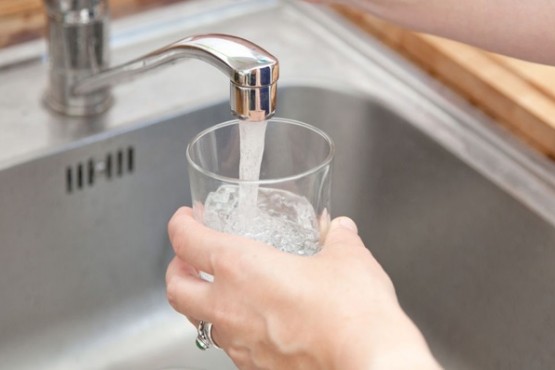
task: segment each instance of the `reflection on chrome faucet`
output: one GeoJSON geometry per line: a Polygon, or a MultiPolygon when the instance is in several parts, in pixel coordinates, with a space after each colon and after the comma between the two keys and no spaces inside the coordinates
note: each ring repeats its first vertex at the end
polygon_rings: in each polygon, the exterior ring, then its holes
{"type": "Polygon", "coordinates": [[[209,63],[224,72],[230,78],[230,105],[232,111],[239,119],[257,121],[269,119],[275,112],[279,66],[278,60],[268,52],[249,41],[238,37],[220,34],[210,34],[188,37],[136,59],[108,69],[109,59],[108,34],[109,16],[107,0],[45,0],[48,17],[48,34],[50,65],[49,87],[45,96],[46,105],[59,113],[75,116],[83,116],[99,114],[107,110],[112,102],[110,87],[118,83],[130,80],[138,75],[161,66],[171,64],[179,60],[193,58],[209,63]]]}

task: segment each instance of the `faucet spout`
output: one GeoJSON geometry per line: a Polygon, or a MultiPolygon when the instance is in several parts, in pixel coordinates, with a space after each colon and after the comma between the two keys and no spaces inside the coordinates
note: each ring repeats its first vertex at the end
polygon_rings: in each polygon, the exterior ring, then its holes
{"type": "Polygon", "coordinates": [[[107,0],[44,0],[48,18],[48,32],[50,67],[50,84],[45,96],[46,105],[53,110],[66,115],[83,116],[99,114],[108,109],[112,102],[110,87],[119,83],[130,80],[148,71],[189,58],[199,59],[212,65],[224,72],[230,78],[230,104],[232,113],[242,120],[261,121],[269,118],[275,113],[279,65],[278,60],[262,48],[247,40],[233,36],[221,34],[210,34],[188,37],[139,58],[108,69],[109,58],[108,41],[109,13],[107,0]]]}
{"type": "Polygon", "coordinates": [[[274,114],[276,105],[277,83],[279,76],[279,64],[277,59],[265,50],[247,40],[233,36],[221,34],[207,34],[188,37],[127,63],[105,70],[76,82],[72,89],[72,93],[76,95],[86,95],[134,78],[148,71],[177,62],[184,59],[194,58],[209,63],[227,75],[230,80],[230,104],[233,114],[243,120],[258,121],[268,119],[274,114]]]}

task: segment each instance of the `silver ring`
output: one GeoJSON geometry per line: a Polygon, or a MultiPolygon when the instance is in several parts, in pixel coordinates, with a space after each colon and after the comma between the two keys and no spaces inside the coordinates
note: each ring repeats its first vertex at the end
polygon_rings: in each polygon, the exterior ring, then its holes
{"type": "Polygon", "coordinates": [[[221,348],[213,341],[212,335],[212,323],[208,322],[200,321],[197,330],[198,334],[195,342],[198,348],[204,351],[212,347],[219,349],[221,348]]]}
{"type": "Polygon", "coordinates": [[[206,323],[205,328],[205,332],[208,339],[208,340],[213,347],[217,349],[221,349],[216,343],[213,339],[212,334],[212,327],[213,327],[212,323],[208,322],[210,323],[206,323]]]}

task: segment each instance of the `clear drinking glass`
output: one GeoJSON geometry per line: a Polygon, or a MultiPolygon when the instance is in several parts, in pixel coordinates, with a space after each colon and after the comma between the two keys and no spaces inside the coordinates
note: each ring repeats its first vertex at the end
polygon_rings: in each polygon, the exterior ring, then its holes
{"type": "Polygon", "coordinates": [[[216,230],[241,235],[265,242],[283,251],[303,255],[312,255],[318,251],[329,225],[332,159],[334,155],[334,143],[326,133],[310,125],[289,119],[274,118],[267,121],[262,158],[257,160],[255,154],[263,149],[256,145],[256,138],[264,137],[264,125],[260,123],[231,121],[214,126],[198,134],[187,147],[187,154],[194,214],[197,220],[216,230]],[[260,163],[260,178],[257,171],[245,171],[244,163],[248,160],[260,163]],[[242,169],[240,165],[241,154],[243,162],[242,169]]]}

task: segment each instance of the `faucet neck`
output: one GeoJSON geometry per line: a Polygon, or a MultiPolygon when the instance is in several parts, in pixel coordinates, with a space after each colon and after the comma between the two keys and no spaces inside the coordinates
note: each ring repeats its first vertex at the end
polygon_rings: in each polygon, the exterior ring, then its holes
{"type": "MultiPolygon", "coordinates": [[[[100,89],[109,87],[132,79],[147,72],[163,66],[172,64],[177,61],[194,58],[212,65],[227,75],[230,81],[230,106],[233,114],[241,120],[258,121],[270,118],[274,113],[276,108],[277,82],[279,75],[279,62],[275,57],[265,50],[247,40],[234,36],[222,34],[205,34],[188,37],[154,51],[148,54],[123,64],[102,71],[92,76],[82,79],[75,84],[72,92],[77,95],[89,94],[100,89]]],[[[199,77],[200,82],[204,79],[199,77]]]]}

